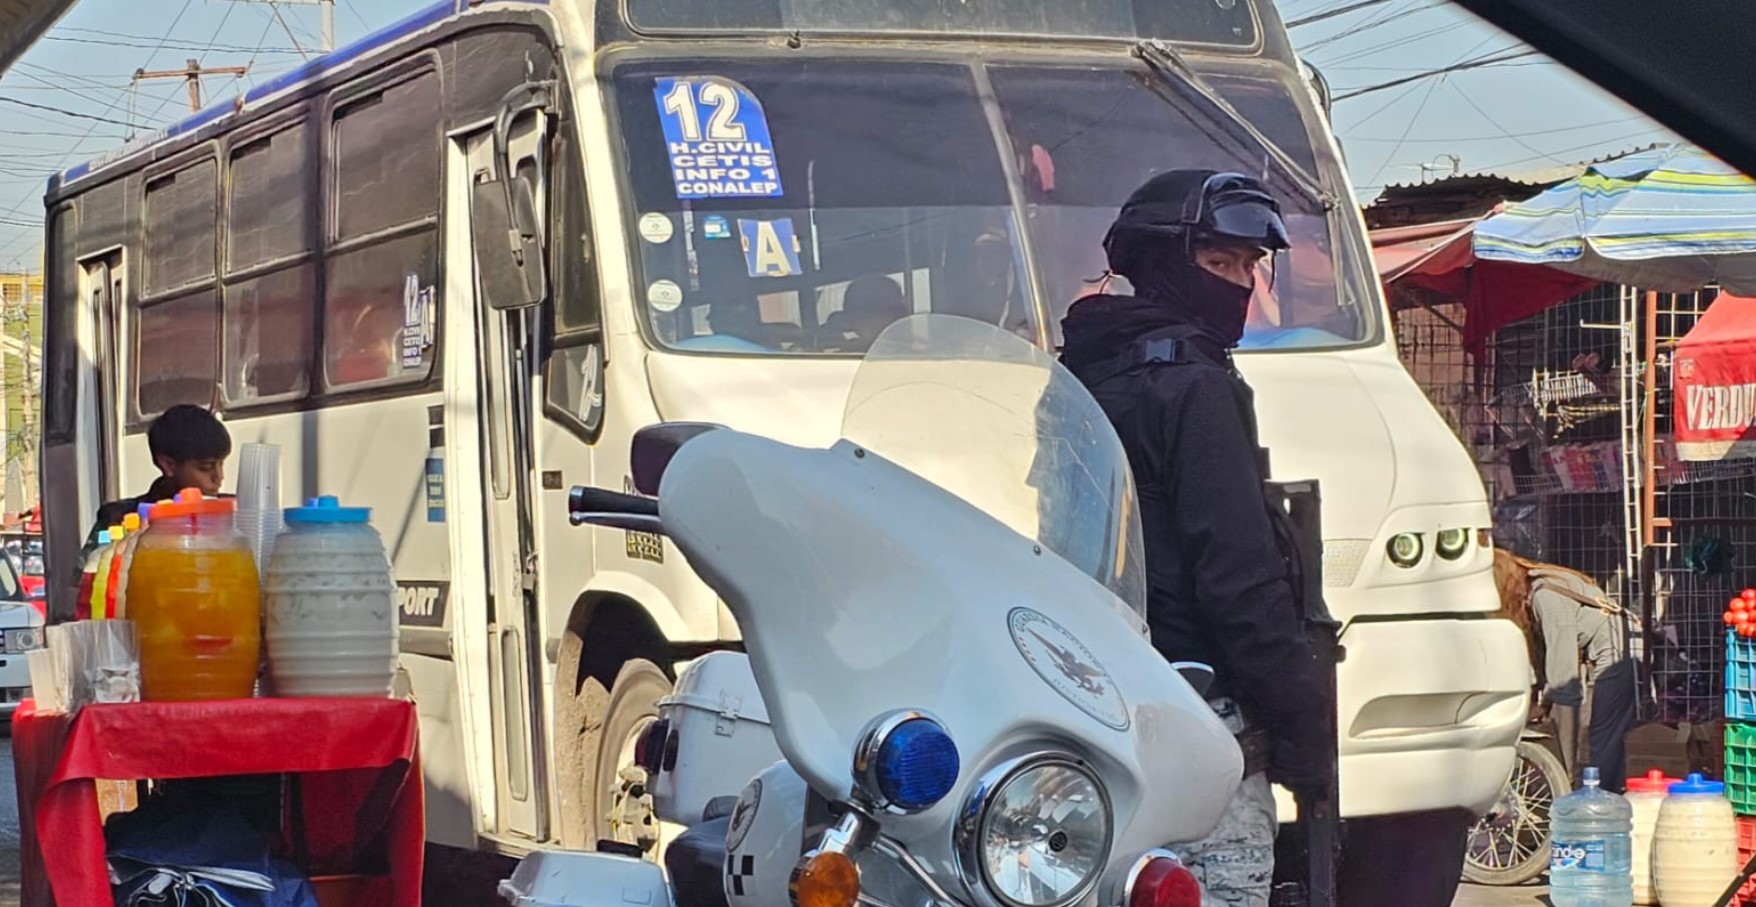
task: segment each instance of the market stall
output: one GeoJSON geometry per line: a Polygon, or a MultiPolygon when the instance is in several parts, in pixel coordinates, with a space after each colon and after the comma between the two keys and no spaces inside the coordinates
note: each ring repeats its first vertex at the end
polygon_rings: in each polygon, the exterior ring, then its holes
{"type": "Polygon", "coordinates": [[[388,558],[367,512],[324,497],[284,511],[279,507],[277,458],[272,447],[245,445],[238,498],[211,498],[191,488],[168,500],[107,508],[132,513],[99,531],[84,564],[77,620],[49,626],[47,647],[27,653],[34,697],[14,715],[14,758],[22,829],[22,903],[28,907],[93,907],[220,903],[245,907],[419,907],[423,869],[424,811],[416,706],[391,695],[397,660],[397,612],[388,558]]]}

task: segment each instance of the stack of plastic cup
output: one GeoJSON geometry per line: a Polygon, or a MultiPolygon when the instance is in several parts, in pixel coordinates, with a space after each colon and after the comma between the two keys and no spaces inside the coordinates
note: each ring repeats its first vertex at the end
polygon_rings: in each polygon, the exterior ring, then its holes
{"type": "Polygon", "coordinates": [[[279,477],[279,447],[271,444],[247,443],[241,447],[235,526],[254,552],[259,571],[266,567],[276,538],[282,529],[282,509],[279,477]]]}

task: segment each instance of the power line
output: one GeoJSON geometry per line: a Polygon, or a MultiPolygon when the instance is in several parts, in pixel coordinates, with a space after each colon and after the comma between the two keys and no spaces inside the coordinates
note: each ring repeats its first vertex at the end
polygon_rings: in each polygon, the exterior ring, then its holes
{"type": "MultiPolygon", "coordinates": [[[[1620,125],[1640,121],[1643,117],[1628,117],[1616,119],[1556,128],[1508,134],[1503,138],[1524,138],[1570,132],[1613,125],[1620,125]]],[[[1502,137],[1494,136],[1473,135],[1469,136],[1439,137],[1423,137],[1406,139],[1410,143],[1433,143],[1438,144],[1493,140],[1497,141],[1502,137]]],[[[1398,141],[1397,138],[1348,135],[1345,140],[1350,143],[1358,142],[1373,143],[1398,141]]]]}
{"type": "MultiPolygon", "coordinates": [[[[1386,9],[1371,17],[1367,21],[1352,29],[1344,29],[1329,36],[1304,45],[1301,49],[1301,54],[1309,54],[1316,50],[1347,39],[1357,37],[1376,30],[1406,17],[1439,8],[1439,3],[1423,3],[1419,0],[1410,0],[1407,6],[1397,9],[1386,9]]],[[[1407,40],[1405,38],[1396,38],[1391,43],[1407,40]]]]}
{"type": "MultiPolygon", "coordinates": [[[[1427,105],[1431,100],[1438,86],[1442,83],[1443,77],[1440,82],[1436,82],[1429,85],[1426,94],[1405,127],[1402,138],[1406,139],[1413,129],[1427,105]]],[[[1376,171],[1367,179],[1368,183],[1379,176],[1390,164],[1401,147],[1400,142],[1388,152],[1376,171]]]]}
{"type": "Polygon", "coordinates": [[[1420,72],[1409,76],[1372,85],[1335,95],[1332,100],[1336,102],[1438,76],[1495,65],[1511,60],[1538,55],[1536,50],[1525,50],[1504,56],[1489,56],[1432,70],[1420,72]]]}
{"type": "Polygon", "coordinates": [[[1381,5],[1392,0],[1360,0],[1358,2],[1334,9],[1290,21],[1285,24],[1288,29],[1295,28],[1348,14],[1361,9],[1381,5]]]}
{"type": "Polygon", "coordinates": [[[0,96],[0,103],[6,103],[29,108],[51,112],[66,116],[137,129],[146,128],[138,124],[96,115],[82,113],[50,105],[37,104],[14,98],[0,96]]]}
{"type": "MultiPolygon", "coordinates": [[[[160,49],[188,52],[215,52],[258,53],[294,55],[301,52],[291,48],[253,48],[241,46],[221,45],[201,45],[193,43],[173,42],[160,49]]],[[[91,38],[47,36],[42,40],[87,45],[133,48],[151,48],[155,45],[142,43],[91,38]]]]}

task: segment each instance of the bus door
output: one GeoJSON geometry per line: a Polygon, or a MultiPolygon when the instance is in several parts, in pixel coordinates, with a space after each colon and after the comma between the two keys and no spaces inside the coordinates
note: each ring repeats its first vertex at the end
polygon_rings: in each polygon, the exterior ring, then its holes
{"type": "MultiPolygon", "coordinates": [[[[471,301],[476,320],[476,351],[480,377],[478,390],[483,502],[486,532],[490,651],[489,664],[499,830],[537,841],[548,837],[547,752],[541,682],[542,639],[537,617],[538,556],[533,509],[533,372],[540,321],[537,309],[495,310],[478,298],[471,301]]],[[[508,148],[515,175],[542,186],[545,123],[540,114],[528,114],[514,123],[508,148]]],[[[457,177],[475,183],[493,174],[494,142],[491,130],[465,138],[465,172],[457,177]]]]}
{"type": "Polygon", "coordinates": [[[119,498],[117,449],[120,436],[120,379],[126,365],[121,356],[120,330],[125,296],[123,252],[117,249],[80,262],[79,350],[86,367],[79,368],[77,428],[79,438],[89,439],[96,456],[84,458],[78,475],[78,512],[87,520],[105,502],[119,498]]]}

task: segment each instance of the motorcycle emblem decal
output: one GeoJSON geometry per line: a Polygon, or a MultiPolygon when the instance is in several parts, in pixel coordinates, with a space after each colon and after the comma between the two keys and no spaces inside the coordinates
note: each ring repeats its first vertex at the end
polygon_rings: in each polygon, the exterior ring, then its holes
{"type": "Polygon", "coordinates": [[[759,806],[762,792],[762,785],[760,779],[752,779],[741,794],[731,815],[727,832],[727,850],[736,850],[743,842],[752,825],[759,806]]]}
{"type": "Polygon", "coordinates": [[[1008,622],[1013,642],[1024,659],[1048,685],[1070,702],[1097,721],[1116,730],[1128,730],[1130,723],[1126,702],[1112,679],[1095,656],[1067,630],[1049,618],[1031,609],[1020,607],[1010,611],[1008,622]]]}

